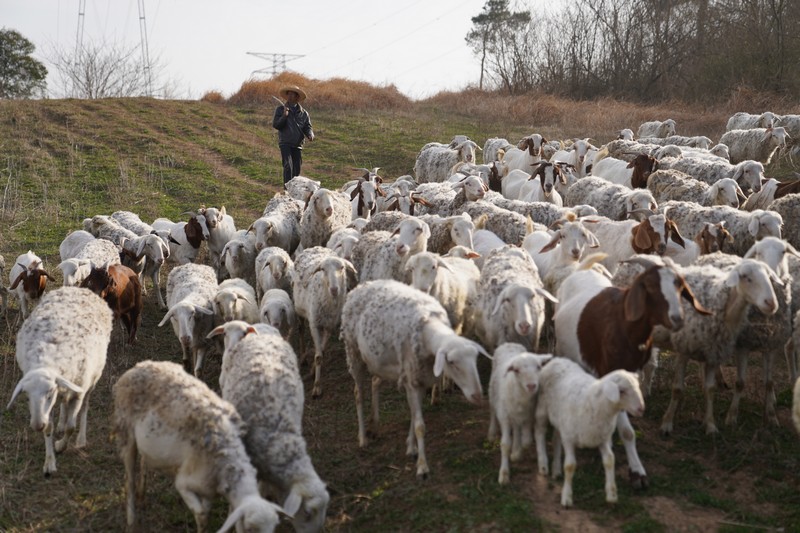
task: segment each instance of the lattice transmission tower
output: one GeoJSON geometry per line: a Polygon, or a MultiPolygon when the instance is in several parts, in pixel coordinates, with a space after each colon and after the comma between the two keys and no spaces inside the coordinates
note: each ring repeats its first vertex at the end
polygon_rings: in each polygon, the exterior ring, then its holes
{"type": "Polygon", "coordinates": [[[303,57],[304,55],[297,54],[275,53],[248,52],[246,53],[272,62],[272,67],[267,67],[253,71],[250,75],[261,74],[270,74],[273,76],[286,70],[286,62],[303,57]]]}

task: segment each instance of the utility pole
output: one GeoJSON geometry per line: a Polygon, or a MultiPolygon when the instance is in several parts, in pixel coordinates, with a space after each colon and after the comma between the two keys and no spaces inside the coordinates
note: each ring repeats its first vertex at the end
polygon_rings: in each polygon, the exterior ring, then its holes
{"type": "MultiPolygon", "coordinates": [[[[271,53],[247,52],[247,54],[255,56],[264,59],[268,61],[272,61],[271,74],[273,76],[286,70],[286,62],[303,57],[305,55],[280,53],[271,53]]],[[[267,67],[253,71],[252,74],[268,74],[270,70],[268,67],[267,67]]]]}
{"type": "Polygon", "coordinates": [[[149,57],[149,50],[147,38],[147,30],[146,25],[144,0],[138,0],[140,34],[142,53],[143,70],[146,92],[146,96],[152,97],[152,84],[151,67],[149,57]]]}

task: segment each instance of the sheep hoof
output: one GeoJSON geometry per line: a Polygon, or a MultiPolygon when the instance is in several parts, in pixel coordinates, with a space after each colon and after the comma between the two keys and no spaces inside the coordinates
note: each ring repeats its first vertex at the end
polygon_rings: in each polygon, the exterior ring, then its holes
{"type": "Polygon", "coordinates": [[[629,479],[632,486],[636,490],[643,490],[649,487],[649,481],[648,477],[637,472],[632,472],[632,470],[629,474],[629,479]]]}
{"type": "Polygon", "coordinates": [[[418,472],[417,475],[417,479],[420,481],[427,481],[429,478],[429,472],[425,471],[423,472],[418,472]]]}

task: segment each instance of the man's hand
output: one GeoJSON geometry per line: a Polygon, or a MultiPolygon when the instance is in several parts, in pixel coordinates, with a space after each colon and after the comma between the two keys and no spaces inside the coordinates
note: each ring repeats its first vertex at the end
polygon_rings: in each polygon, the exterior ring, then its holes
{"type": "Polygon", "coordinates": [[[315,137],[313,133],[312,133],[306,137],[310,141],[314,141],[315,137]]]}
{"type": "Polygon", "coordinates": [[[289,109],[288,106],[284,106],[284,117],[287,117],[289,113],[289,109]]]}

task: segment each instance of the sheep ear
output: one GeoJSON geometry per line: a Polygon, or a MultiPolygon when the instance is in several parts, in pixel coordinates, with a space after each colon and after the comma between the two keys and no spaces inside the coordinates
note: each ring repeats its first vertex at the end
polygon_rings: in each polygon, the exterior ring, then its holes
{"type": "Polygon", "coordinates": [[[620,393],[619,388],[613,380],[609,379],[604,379],[603,381],[602,390],[605,397],[611,402],[615,404],[620,401],[620,393]]]}
{"type": "Polygon", "coordinates": [[[212,331],[207,334],[206,338],[209,339],[225,333],[225,326],[224,324],[214,328],[212,331]]]}
{"type": "Polygon", "coordinates": [[[561,233],[556,233],[549,243],[543,247],[539,250],[539,254],[545,253],[551,251],[557,246],[561,239],[561,233]]]}
{"type": "Polygon", "coordinates": [[[423,224],[423,232],[426,238],[430,238],[431,237],[431,233],[430,228],[428,224],[423,224]]]}
{"type": "Polygon", "coordinates": [[[748,231],[754,238],[758,233],[760,222],[757,216],[752,216],[748,224],[748,231]]]}
{"type": "Polygon", "coordinates": [[[739,281],[739,274],[737,270],[732,270],[729,274],[725,281],[725,285],[728,287],[734,287],[738,285],[739,281]]]}
{"type": "Polygon", "coordinates": [[[68,389],[76,394],[82,394],[84,391],[84,389],[61,376],[55,376],[55,382],[58,387],[64,389],[68,389]]]}
{"type": "Polygon", "coordinates": [[[449,271],[454,273],[454,272],[451,266],[445,261],[440,258],[438,260],[438,265],[443,268],[449,271]]]}
{"type": "Polygon", "coordinates": [[[535,293],[552,302],[558,305],[559,301],[559,300],[549,292],[546,290],[542,288],[536,288],[534,289],[535,293]]]}
{"type": "Polygon", "coordinates": [[[288,496],[283,505],[283,509],[286,514],[293,518],[298,511],[302,502],[302,497],[296,487],[290,491],[288,496]]]}
{"type": "Polygon", "coordinates": [[[635,321],[640,319],[644,313],[646,305],[646,298],[647,294],[644,286],[640,279],[633,283],[625,297],[623,306],[625,318],[628,321],[635,321]]]}
{"type": "Polygon", "coordinates": [[[447,353],[445,348],[441,348],[436,352],[433,371],[435,377],[439,377],[443,372],[446,361],[446,357],[447,353]]]}
{"type": "Polygon", "coordinates": [[[162,327],[171,317],[174,311],[174,307],[170,309],[169,309],[161,321],[158,325],[158,327],[162,327]]]}
{"type": "Polygon", "coordinates": [[[9,410],[13,404],[16,398],[23,389],[25,377],[23,376],[17,384],[13,392],[10,400],[5,410],[9,410]]]}

